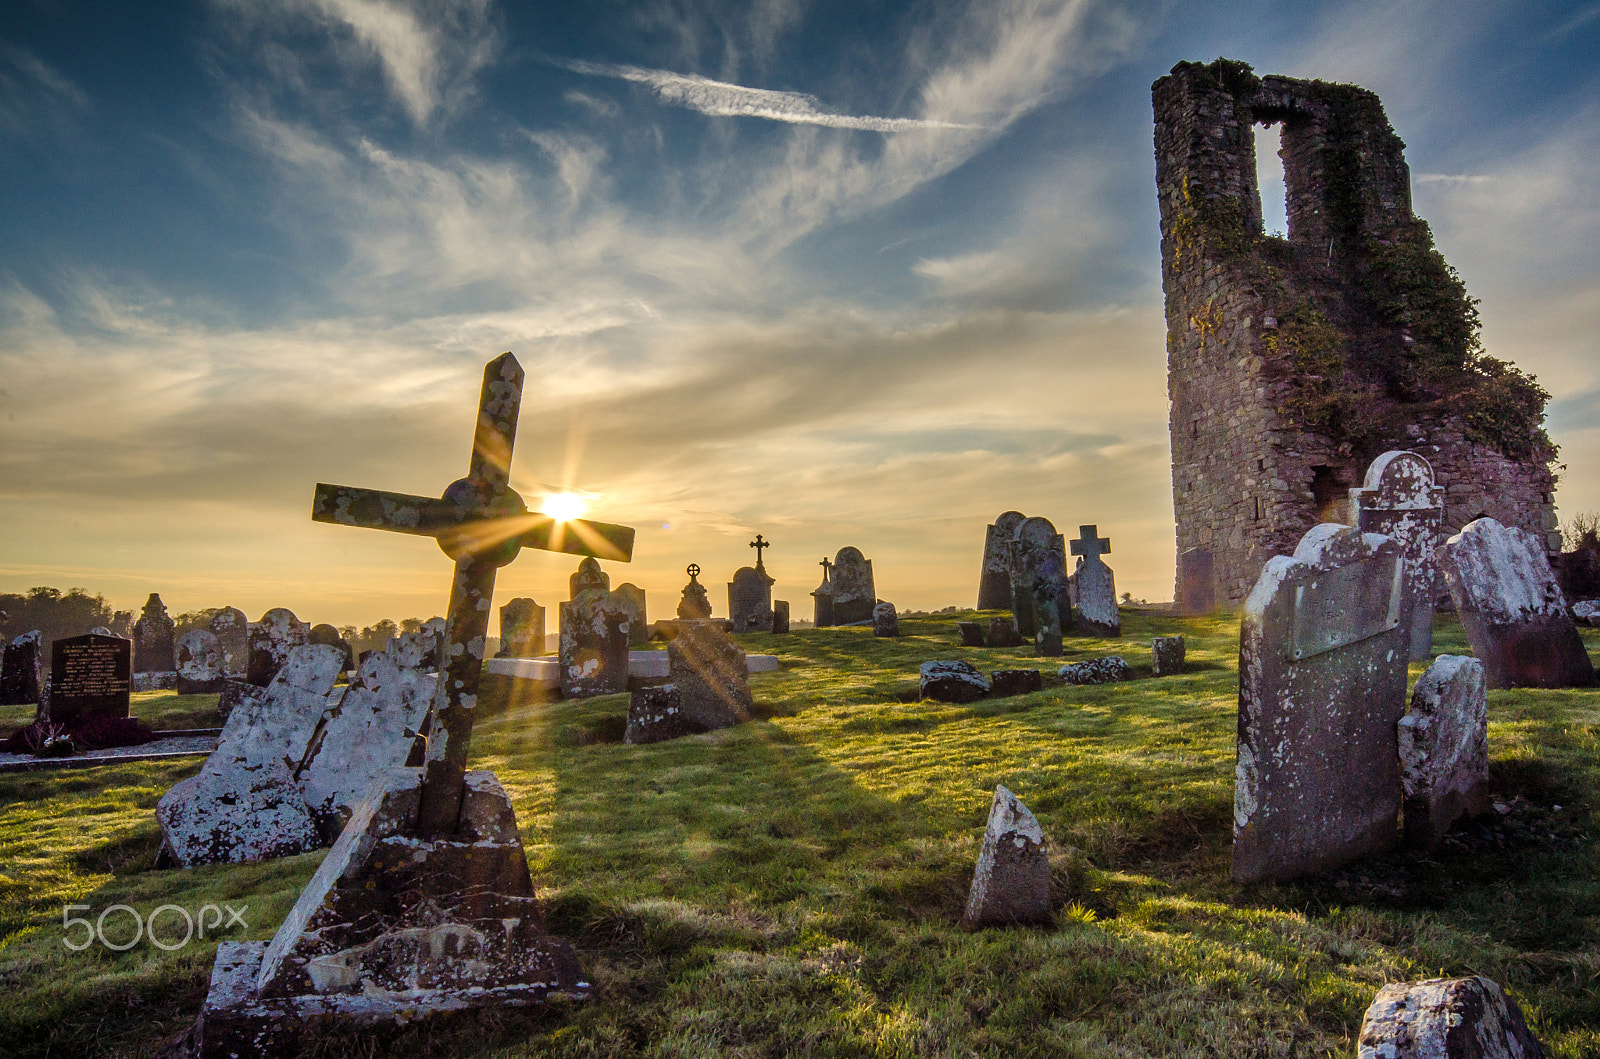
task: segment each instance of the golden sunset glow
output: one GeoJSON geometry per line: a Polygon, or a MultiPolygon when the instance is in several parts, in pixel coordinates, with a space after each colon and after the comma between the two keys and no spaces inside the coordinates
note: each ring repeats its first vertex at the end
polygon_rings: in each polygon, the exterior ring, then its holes
{"type": "Polygon", "coordinates": [[[539,509],[541,513],[562,521],[581,518],[588,509],[590,501],[578,494],[567,492],[550,494],[544,498],[539,509]]]}

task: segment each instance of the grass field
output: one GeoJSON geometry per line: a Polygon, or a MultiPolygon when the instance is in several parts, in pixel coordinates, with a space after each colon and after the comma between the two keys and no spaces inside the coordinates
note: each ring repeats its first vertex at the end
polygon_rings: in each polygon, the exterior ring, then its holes
{"type": "MultiPolygon", "coordinates": [[[[413,1025],[387,1039],[388,1054],[474,1056],[1353,1056],[1361,1014],[1384,981],[1480,972],[1506,985],[1553,1056],[1600,1056],[1600,690],[1491,692],[1491,775],[1500,812],[1459,832],[1432,857],[1398,854],[1297,884],[1237,886],[1228,880],[1236,692],[1237,621],[1126,611],[1122,641],[1069,639],[1066,659],[1038,661],[1048,678],[1041,693],[962,706],[915,701],[919,661],[964,656],[984,669],[1034,665],[1029,649],[961,649],[951,616],[901,620],[902,638],[886,642],[854,627],[741,638],[748,651],[778,654],[781,671],[753,678],[759,720],[730,730],[641,748],[613,742],[626,695],[518,709],[478,724],[473,751],[511,793],[551,931],[573,940],[597,990],[594,1000],[533,1012],[494,1012],[413,1025]],[[958,926],[993,787],[1004,782],[1035,811],[1051,844],[1058,912],[1053,926],[969,931],[958,926]],[[1133,682],[1066,688],[1051,678],[1060,663],[1117,653],[1134,664],[1133,682]],[[1174,632],[1189,637],[1189,672],[1158,680],[1149,675],[1149,637],[1174,632]]],[[[0,776],[0,1047],[5,1056],[150,1056],[194,1019],[204,995],[217,935],[168,952],[143,939],[124,951],[66,948],[62,908],[91,919],[118,903],[148,915],[161,905],[249,907],[223,938],[270,938],[322,854],[251,865],[156,871],[155,801],[198,760],[0,776]]],[[[149,694],[133,711],[163,727],[200,727],[214,697],[149,694]]],[[[1434,649],[1467,653],[1459,626],[1443,616],[1434,649]]],[[[105,921],[112,943],[132,938],[131,917],[119,911],[105,921]]],[[[370,1040],[327,1041],[327,1054],[372,1054],[370,1040]]],[[[168,912],[161,936],[182,936],[182,921],[168,912]]]]}

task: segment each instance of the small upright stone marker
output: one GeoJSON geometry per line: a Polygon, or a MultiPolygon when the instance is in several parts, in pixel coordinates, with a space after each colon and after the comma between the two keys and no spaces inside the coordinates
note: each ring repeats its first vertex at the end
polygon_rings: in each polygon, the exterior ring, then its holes
{"type": "Polygon", "coordinates": [[[749,686],[746,652],[717,624],[685,626],[667,646],[669,674],[678,694],[678,708],[685,721],[698,726],[701,731],[724,728],[750,720],[753,701],[749,686]]]}
{"type": "Polygon", "coordinates": [[[1439,575],[1434,556],[1439,540],[1445,489],[1435,484],[1432,468],[1426,459],[1411,451],[1392,450],[1379,456],[1367,470],[1363,487],[1349,489],[1350,501],[1356,513],[1356,525],[1361,531],[1389,536],[1397,541],[1406,560],[1406,606],[1410,615],[1411,640],[1408,655],[1413,662],[1431,657],[1434,604],[1439,588],[1439,575]]]}
{"type": "Polygon", "coordinates": [[[496,657],[523,658],[533,658],[545,654],[545,611],[533,598],[519,597],[510,600],[500,608],[500,646],[496,657]]]}
{"type": "Polygon", "coordinates": [[[976,622],[957,622],[957,630],[963,646],[972,647],[985,647],[985,640],[982,626],[976,622]]]}
{"type": "Polygon", "coordinates": [[[209,630],[217,637],[222,670],[225,677],[243,679],[247,675],[249,655],[248,620],[244,612],[232,607],[219,609],[209,623],[209,630]]]}
{"type": "Polygon", "coordinates": [[[1358,1059],[1544,1059],[1545,1051],[1528,1029],[1521,1010],[1493,980],[1480,976],[1385,984],[1366,1011],[1358,1038],[1358,1059]]]}
{"type": "Polygon", "coordinates": [[[872,615],[874,636],[890,638],[899,636],[898,618],[895,606],[889,602],[880,602],[875,605],[872,615]]]}
{"type": "Polygon", "coordinates": [[[685,569],[691,580],[683,587],[681,600],[677,608],[677,617],[681,620],[703,621],[712,618],[712,609],[705,586],[696,580],[701,570],[700,565],[692,563],[685,569]]]}
{"type": "Polygon", "coordinates": [[[134,673],[164,673],[176,671],[174,638],[175,622],[168,615],[158,593],[151,593],[138,620],[133,627],[134,673]]]}
{"type": "Polygon", "coordinates": [[[1483,661],[1490,688],[1588,686],[1595,682],[1595,672],[1548,560],[1535,537],[1486,517],[1469,523],[1437,549],[1436,556],[1475,655],[1483,661]]]}
{"type": "Polygon", "coordinates": [[[1099,557],[1109,553],[1112,547],[1109,538],[1098,538],[1096,525],[1080,525],[1080,538],[1071,542],[1071,553],[1081,558],[1075,573],[1077,607],[1077,629],[1083,636],[1120,637],[1121,629],[1113,572],[1099,557]]]}
{"type": "Polygon", "coordinates": [[[872,563],[856,548],[848,546],[839,550],[835,558],[830,575],[832,594],[832,624],[847,625],[870,620],[876,600],[872,563]]]}
{"type": "Polygon", "coordinates": [[[1413,689],[1410,709],[1399,721],[1398,742],[1404,792],[1404,831],[1407,845],[1422,849],[1434,849],[1458,817],[1484,814],[1489,808],[1486,683],[1482,661],[1468,656],[1442,655],[1435,660],[1413,689]]]}
{"type": "Polygon", "coordinates": [[[1005,511],[986,530],[978,596],[976,610],[999,610],[1011,608],[1012,604],[1010,544],[1015,535],[1017,527],[1025,518],[1021,512],[1005,511]]]}
{"type": "Polygon", "coordinates": [[[1153,638],[1152,645],[1153,674],[1158,677],[1181,673],[1184,667],[1186,652],[1186,644],[1182,635],[1153,638]]]}
{"type": "Polygon", "coordinates": [[[5,646],[3,659],[0,663],[0,705],[37,705],[40,700],[40,682],[39,678],[41,630],[33,630],[17,637],[5,646]]]}
{"type": "Polygon", "coordinates": [[[790,603],[786,600],[775,600],[773,604],[773,618],[772,633],[777,634],[786,634],[790,632],[790,603]]]}
{"type": "Polygon", "coordinates": [[[1013,793],[1000,784],[995,792],[963,922],[972,926],[1036,923],[1047,920],[1050,914],[1050,870],[1043,832],[1036,818],[1013,793]]]}
{"type": "Polygon", "coordinates": [[[177,677],[176,688],[179,694],[195,694],[221,692],[226,679],[222,671],[220,647],[216,636],[207,629],[190,629],[177,639],[177,677]]]}
{"type": "Polygon", "coordinates": [[[1245,602],[1242,619],[1232,874],[1236,881],[1282,880],[1334,868],[1363,856],[1381,853],[1395,846],[1402,793],[1396,727],[1405,708],[1409,640],[1404,605],[1404,560],[1395,540],[1326,522],[1305,533],[1292,556],[1272,556],[1245,602]]]}
{"type": "Polygon", "coordinates": [[[340,634],[337,628],[329,624],[321,623],[311,627],[307,636],[307,642],[314,645],[329,646],[339,650],[344,657],[343,668],[345,672],[353,671],[356,667],[356,660],[352,646],[340,634]]]}

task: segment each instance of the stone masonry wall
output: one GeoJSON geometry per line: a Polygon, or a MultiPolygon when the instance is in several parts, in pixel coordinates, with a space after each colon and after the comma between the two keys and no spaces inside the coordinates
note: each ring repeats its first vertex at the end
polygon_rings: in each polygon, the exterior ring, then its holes
{"type": "Polygon", "coordinates": [[[1307,385],[1303,368],[1291,370],[1278,342],[1285,315],[1305,303],[1337,325],[1346,356],[1396,359],[1415,344],[1409,328],[1373,314],[1350,292],[1375,243],[1415,229],[1402,144],[1389,127],[1376,96],[1359,89],[1274,77],[1256,79],[1245,65],[1223,61],[1206,66],[1182,62],[1153,86],[1156,158],[1168,331],[1169,413],[1178,553],[1201,547],[1211,551],[1218,601],[1236,605],[1248,593],[1267,557],[1291,552],[1305,530],[1322,521],[1349,521],[1347,489],[1360,485],[1369,462],[1387,448],[1408,448],[1427,457],[1446,492],[1445,523],[1452,531],[1481,513],[1542,534],[1550,551],[1559,550],[1548,452],[1517,460],[1469,439],[1460,418],[1428,413],[1386,393],[1373,398],[1395,426],[1386,433],[1351,440],[1302,428],[1288,411],[1307,385]],[[1281,121],[1290,231],[1288,240],[1263,237],[1255,165],[1255,125],[1281,121]]]}

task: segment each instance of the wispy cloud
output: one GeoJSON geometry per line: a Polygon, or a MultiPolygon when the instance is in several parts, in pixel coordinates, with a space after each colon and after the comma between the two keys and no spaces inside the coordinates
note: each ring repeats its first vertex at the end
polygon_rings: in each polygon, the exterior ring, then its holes
{"type": "Polygon", "coordinates": [[[0,39],[0,132],[15,133],[60,119],[69,114],[89,109],[89,97],[75,83],[29,52],[0,39]]]}
{"type": "Polygon", "coordinates": [[[892,133],[912,129],[968,129],[981,127],[971,124],[916,118],[896,118],[845,114],[827,110],[817,97],[802,93],[755,88],[714,80],[698,75],[624,65],[565,59],[550,59],[553,64],[580,74],[614,78],[647,85],[665,102],[713,116],[752,117],[796,124],[892,133]]]}

